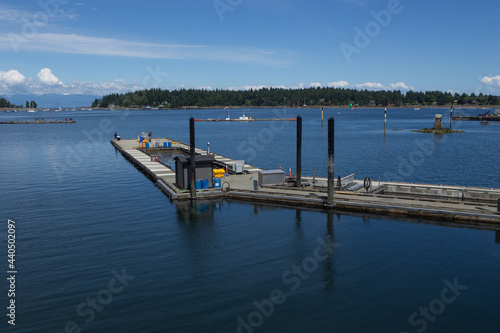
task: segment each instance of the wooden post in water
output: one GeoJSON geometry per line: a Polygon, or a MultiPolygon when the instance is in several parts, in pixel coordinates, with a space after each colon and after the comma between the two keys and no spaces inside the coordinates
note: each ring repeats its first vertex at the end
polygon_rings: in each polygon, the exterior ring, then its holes
{"type": "Polygon", "coordinates": [[[450,129],[452,129],[452,120],[453,106],[453,102],[450,108],[450,129]]]}
{"type": "Polygon", "coordinates": [[[387,112],[387,108],[385,108],[384,111],[384,134],[386,134],[386,128],[387,112]]]}
{"type": "Polygon", "coordinates": [[[300,188],[301,186],[301,159],[302,151],[301,153],[302,141],[302,119],[300,115],[299,115],[296,120],[297,124],[297,148],[296,155],[297,153],[296,160],[296,166],[297,170],[296,181],[296,187],[300,188]]]}
{"type": "Polygon", "coordinates": [[[196,166],[195,159],[195,130],[194,119],[192,116],[189,120],[190,126],[190,199],[196,199],[196,175],[195,164],[196,166]]]}
{"type": "Polygon", "coordinates": [[[334,118],[330,117],[328,120],[328,194],[326,206],[328,208],[334,208],[334,118]]]}

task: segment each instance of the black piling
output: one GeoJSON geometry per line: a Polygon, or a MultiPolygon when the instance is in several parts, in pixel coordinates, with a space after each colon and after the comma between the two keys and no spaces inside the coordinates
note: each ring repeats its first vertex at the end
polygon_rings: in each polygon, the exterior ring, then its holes
{"type": "Polygon", "coordinates": [[[296,166],[297,171],[296,180],[296,187],[300,188],[301,186],[301,168],[302,146],[302,119],[300,115],[299,115],[296,120],[297,124],[297,147],[296,166]]]}
{"type": "Polygon", "coordinates": [[[334,207],[334,118],[330,117],[328,120],[328,192],[327,203],[326,205],[328,209],[334,207]]]}
{"type": "Polygon", "coordinates": [[[190,126],[190,199],[196,199],[196,179],[195,158],[195,130],[194,119],[192,116],[189,120],[190,126]]]}

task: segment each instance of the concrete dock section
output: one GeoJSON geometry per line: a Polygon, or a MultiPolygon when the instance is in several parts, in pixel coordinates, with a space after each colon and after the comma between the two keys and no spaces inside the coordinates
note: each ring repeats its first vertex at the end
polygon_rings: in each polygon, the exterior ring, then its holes
{"type": "MultiPolygon", "coordinates": [[[[257,181],[265,170],[249,164],[245,164],[241,173],[232,172],[235,161],[228,157],[210,152],[214,159],[214,169],[226,168],[230,172],[220,179],[220,188],[196,189],[196,199],[225,199],[267,203],[307,208],[333,209],[340,212],[344,211],[384,215],[390,215],[458,223],[466,225],[482,226],[500,228],[499,200],[500,196],[500,189],[403,183],[395,182],[368,182],[354,179],[354,174],[347,176],[335,181],[335,207],[327,207],[328,195],[327,178],[302,176],[300,186],[296,186],[293,179],[286,179],[280,184],[263,185],[257,181]]],[[[152,144],[159,142],[154,148],[139,148],[139,140],[111,140],[112,145],[128,160],[149,178],[172,200],[190,200],[190,190],[179,188],[176,183],[176,171],[167,165],[154,159],[155,152],[164,150],[174,154],[178,153],[184,155],[189,154],[189,145],[168,138],[152,139],[152,144]],[[164,148],[164,142],[170,142],[170,147],[164,148]]],[[[207,150],[195,148],[196,156],[208,155],[207,150]]]]}
{"type": "Polygon", "coordinates": [[[65,124],[76,123],[76,121],[74,120],[27,120],[23,121],[6,121],[0,122],[0,124],[10,125],[19,124],[65,124]]]}

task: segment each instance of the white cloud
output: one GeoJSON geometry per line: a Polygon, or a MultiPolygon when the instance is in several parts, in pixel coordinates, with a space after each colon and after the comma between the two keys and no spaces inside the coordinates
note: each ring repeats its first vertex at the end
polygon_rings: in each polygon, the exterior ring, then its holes
{"type": "MultiPolygon", "coordinates": [[[[349,89],[364,90],[401,90],[403,91],[416,90],[412,87],[407,85],[403,82],[392,83],[388,85],[384,85],[380,83],[369,82],[357,84],[351,84],[346,81],[338,81],[334,82],[330,82],[325,85],[328,87],[349,89]]],[[[251,89],[256,90],[264,88],[269,88],[294,89],[302,89],[315,88],[325,86],[321,83],[317,82],[313,82],[308,84],[301,83],[296,86],[292,86],[276,85],[272,86],[262,85],[252,85],[236,87],[232,87],[226,88],[229,90],[249,90],[251,89]]]]}
{"type": "Polygon", "coordinates": [[[0,50],[30,51],[43,52],[111,56],[117,56],[141,58],[172,59],[179,59],[183,60],[196,59],[262,64],[270,66],[283,67],[291,64],[289,51],[270,51],[251,48],[217,46],[203,45],[184,45],[151,43],[71,34],[47,33],[39,33],[28,39],[24,36],[0,35],[0,50]]]}
{"type": "Polygon", "coordinates": [[[269,86],[263,85],[257,85],[259,86],[253,85],[245,85],[247,86],[235,87],[228,87],[227,90],[236,90],[234,91],[243,90],[259,90],[265,88],[269,88],[269,86]]]}
{"type": "Polygon", "coordinates": [[[18,86],[24,84],[26,80],[25,76],[18,71],[16,70],[10,70],[6,72],[0,72],[0,85],[13,86],[18,86]]]}
{"type": "MultiPolygon", "coordinates": [[[[27,23],[34,24],[38,28],[47,26],[49,19],[54,22],[68,19],[73,20],[78,16],[74,14],[74,10],[66,10],[62,8],[56,11],[58,7],[52,7],[47,11],[40,7],[34,11],[29,11],[1,4],[0,5],[0,21],[8,21],[13,24],[15,23],[23,25],[27,23]]],[[[51,1],[47,1],[48,4],[51,1]]]]}
{"type": "MultiPolygon", "coordinates": [[[[102,95],[149,89],[143,84],[138,84],[134,82],[127,82],[122,79],[116,79],[112,81],[107,81],[99,83],[73,81],[65,85],[49,68],[43,68],[38,73],[35,78],[27,78],[18,71],[12,69],[6,72],[0,71],[0,95],[10,95],[22,93],[29,93],[38,95],[51,93],[58,94],[83,94],[102,95]]],[[[402,91],[415,90],[402,82],[392,83],[388,85],[384,85],[381,83],[370,82],[355,84],[351,84],[346,81],[329,82],[325,85],[319,82],[314,82],[307,84],[301,83],[296,86],[275,85],[271,86],[265,85],[256,85],[234,86],[226,88],[228,90],[259,90],[265,88],[294,89],[301,89],[314,88],[326,86],[330,87],[350,89],[385,90],[404,90],[402,91]]],[[[184,88],[184,85],[178,85],[173,87],[162,87],[162,89],[167,89],[171,90],[184,88]]],[[[211,86],[204,86],[198,85],[196,89],[214,90],[211,86]]]]}
{"type": "Polygon", "coordinates": [[[341,88],[349,88],[350,85],[349,84],[347,81],[337,81],[335,82],[331,82],[327,84],[328,87],[341,88]]]}
{"type": "Polygon", "coordinates": [[[10,70],[6,72],[0,71],[0,95],[11,95],[24,93],[28,93],[38,95],[51,93],[68,95],[73,94],[81,94],[104,95],[114,93],[122,93],[144,89],[145,88],[135,83],[126,83],[123,79],[119,79],[98,83],[73,81],[69,84],[63,84],[52,72],[49,68],[44,68],[38,73],[36,78],[27,78],[17,70],[10,70]]]}
{"type": "Polygon", "coordinates": [[[372,91],[379,90],[385,90],[386,88],[383,84],[379,83],[369,82],[365,82],[367,83],[356,84],[352,84],[352,87],[356,89],[363,90],[374,90],[372,91]]]}
{"type": "Polygon", "coordinates": [[[500,87],[500,75],[499,75],[491,77],[485,76],[482,78],[480,80],[481,83],[487,85],[495,87],[500,87]]]}
{"type": "Polygon", "coordinates": [[[389,84],[390,91],[391,90],[402,90],[406,91],[411,90],[415,90],[408,86],[403,82],[396,82],[398,83],[393,83],[389,84]]]}
{"type": "Polygon", "coordinates": [[[411,90],[415,90],[413,87],[409,86],[403,82],[389,83],[391,84],[386,85],[376,82],[368,82],[355,84],[351,84],[346,81],[337,81],[335,82],[331,82],[326,85],[330,87],[349,89],[366,90],[378,91],[376,90],[386,90],[390,91],[395,90],[407,91],[411,90]]]}
{"type": "Polygon", "coordinates": [[[37,75],[38,78],[41,83],[44,84],[51,86],[57,85],[61,85],[63,84],[52,72],[49,68],[43,68],[37,75]]]}
{"type": "Polygon", "coordinates": [[[22,10],[16,9],[9,7],[0,4],[0,21],[16,21],[25,19],[29,17],[30,13],[22,10]]]}

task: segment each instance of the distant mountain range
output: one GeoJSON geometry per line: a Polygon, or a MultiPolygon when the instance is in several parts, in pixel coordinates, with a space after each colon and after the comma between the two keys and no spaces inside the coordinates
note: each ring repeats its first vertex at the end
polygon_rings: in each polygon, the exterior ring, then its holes
{"type": "Polygon", "coordinates": [[[36,102],[38,108],[57,108],[59,105],[61,108],[84,107],[90,107],[93,101],[97,98],[102,98],[102,96],[96,95],[85,95],[81,94],[71,95],[49,94],[40,95],[22,94],[17,94],[19,95],[3,96],[12,103],[16,105],[23,105],[24,107],[26,101],[30,101],[32,100],[36,102]]]}

